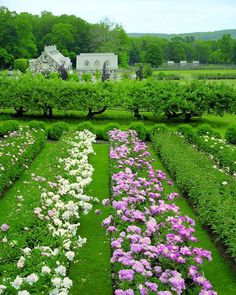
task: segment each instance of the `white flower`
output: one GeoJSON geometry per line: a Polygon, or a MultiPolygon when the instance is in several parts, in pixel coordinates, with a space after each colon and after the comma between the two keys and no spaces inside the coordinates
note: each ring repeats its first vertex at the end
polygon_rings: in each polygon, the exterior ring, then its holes
{"type": "Polygon", "coordinates": [[[222,184],[223,185],[227,185],[227,181],[223,181],[222,184]]]}
{"type": "Polygon", "coordinates": [[[56,287],[59,288],[61,286],[61,282],[62,282],[61,278],[55,277],[57,278],[51,279],[52,284],[56,287]]]}
{"type": "Polygon", "coordinates": [[[43,266],[41,270],[41,273],[44,274],[45,273],[49,274],[51,271],[52,270],[48,267],[47,266],[43,266]]]}
{"type": "Polygon", "coordinates": [[[30,295],[30,293],[28,291],[24,290],[23,291],[19,291],[18,294],[19,295],[30,295]]]}
{"type": "Polygon", "coordinates": [[[29,255],[31,251],[32,250],[28,247],[27,247],[23,249],[22,250],[25,255],[29,255]]]}
{"type": "Polygon", "coordinates": [[[0,294],[3,294],[7,287],[3,285],[0,285],[0,294]]]}
{"type": "Polygon", "coordinates": [[[66,276],[63,280],[63,286],[68,289],[69,287],[70,289],[73,284],[73,281],[67,277],[66,276]]]}
{"type": "Polygon", "coordinates": [[[26,260],[23,256],[21,256],[17,263],[17,268],[23,268],[25,263],[25,259],[26,260]]]}
{"type": "Polygon", "coordinates": [[[56,288],[52,290],[49,292],[49,295],[58,295],[59,293],[59,289],[56,288]]]}
{"type": "Polygon", "coordinates": [[[39,278],[38,277],[35,273],[28,275],[26,279],[27,282],[31,285],[32,285],[36,282],[37,282],[39,278]]]}
{"type": "Polygon", "coordinates": [[[18,288],[19,290],[22,283],[23,283],[23,279],[21,277],[17,276],[15,280],[12,282],[9,283],[14,287],[14,288],[18,290],[18,288]]]}
{"type": "Polygon", "coordinates": [[[56,268],[55,269],[56,274],[63,276],[67,275],[66,274],[66,268],[64,266],[60,265],[56,268]]]}
{"type": "MultiPolygon", "coordinates": [[[[3,243],[7,243],[8,241],[7,237],[5,236],[2,240],[3,243]]],[[[1,286],[1,285],[0,284],[0,286],[1,286]]],[[[1,294],[1,293],[0,292],[0,294],[1,294]]]]}
{"type": "Polygon", "coordinates": [[[65,255],[69,261],[73,261],[75,254],[73,251],[69,251],[65,253],[65,255]]]}

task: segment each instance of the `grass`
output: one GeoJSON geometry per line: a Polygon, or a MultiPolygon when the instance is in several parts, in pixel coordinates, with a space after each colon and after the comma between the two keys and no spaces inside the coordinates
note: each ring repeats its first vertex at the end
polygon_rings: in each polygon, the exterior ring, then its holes
{"type": "MultiPolygon", "coordinates": [[[[218,249],[208,233],[203,229],[199,221],[192,208],[190,207],[185,198],[181,197],[181,198],[175,200],[176,205],[178,205],[183,215],[187,215],[192,218],[197,222],[195,227],[196,231],[195,236],[201,241],[195,244],[196,247],[201,247],[211,251],[213,259],[211,262],[204,262],[203,270],[207,279],[212,283],[215,290],[220,295],[232,295],[236,294],[236,279],[232,270],[231,264],[225,260],[218,249]]],[[[169,178],[171,177],[168,174],[168,173],[157,156],[151,144],[148,146],[150,147],[149,151],[150,151],[153,158],[155,160],[153,164],[156,169],[159,169],[166,173],[169,178]]],[[[165,190],[167,194],[171,192],[175,191],[179,192],[178,188],[174,185],[173,187],[165,186],[165,190]]]]}
{"type": "Polygon", "coordinates": [[[180,75],[184,79],[188,79],[192,78],[192,76],[200,74],[234,74],[236,73],[236,69],[222,69],[218,70],[214,69],[210,70],[194,69],[181,69],[179,70],[157,70],[153,71],[153,74],[157,74],[162,73],[169,74],[180,75]]]}
{"type": "MultiPolygon", "coordinates": [[[[81,216],[80,223],[79,233],[81,237],[87,237],[87,242],[79,251],[76,258],[78,262],[71,265],[69,276],[74,282],[74,284],[70,294],[75,295],[81,294],[82,295],[111,295],[112,293],[111,271],[110,258],[111,254],[110,249],[110,238],[105,233],[105,229],[101,226],[102,220],[109,215],[109,209],[102,206],[101,202],[93,207],[88,215],[81,216]],[[96,208],[103,212],[99,215],[95,215],[96,208]]],[[[105,198],[109,198],[109,169],[108,144],[98,144],[93,146],[96,153],[97,154],[90,157],[90,162],[93,166],[95,170],[93,176],[93,181],[86,189],[86,194],[97,197],[100,201],[105,198]]]]}

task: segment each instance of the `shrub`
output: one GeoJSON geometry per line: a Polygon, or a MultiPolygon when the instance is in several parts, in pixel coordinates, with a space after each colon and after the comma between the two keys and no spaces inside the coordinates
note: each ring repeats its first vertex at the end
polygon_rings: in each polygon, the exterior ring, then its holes
{"type": "Polygon", "coordinates": [[[93,133],[95,133],[95,129],[92,123],[90,122],[82,122],[84,123],[80,123],[77,127],[76,130],[78,131],[82,131],[86,129],[93,133]]]}
{"type": "Polygon", "coordinates": [[[108,123],[104,128],[103,132],[103,136],[104,140],[108,140],[109,138],[108,132],[111,130],[115,129],[119,129],[120,127],[121,126],[117,123],[108,123]]]}
{"type": "Polygon", "coordinates": [[[129,127],[130,130],[134,130],[136,131],[138,135],[141,140],[145,140],[146,139],[147,131],[143,123],[139,122],[133,122],[135,123],[131,123],[129,127]]]}
{"type": "Polygon", "coordinates": [[[236,225],[236,210],[235,197],[236,183],[234,177],[225,174],[212,167],[213,165],[212,161],[201,153],[200,153],[182,139],[173,133],[164,132],[166,133],[161,133],[153,139],[154,146],[160,157],[163,163],[171,172],[180,190],[188,196],[196,208],[202,223],[211,227],[214,233],[216,233],[223,243],[227,246],[229,251],[234,258],[236,257],[236,244],[232,242],[236,240],[236,231],[234,230],[236,225]]]}
{"type": "Polygon", "coordinates": [[[163,124],[155,124],[151,129],[149,132],[150,136],[150,138],[155,135],[159,133],[160,132],[168,131],[168,128],[163,124]]]}
{"type": "Polygon", "coordinates": [[[46,126],[44,122],[36,121],[30,121],[29,124],[29,128],[32,129],[41,129],[46,130],[46,126]]]}
{"type": "Polygon", "coordinates": [[[23,59],[24,58],[20,59],[15,59],[14,62],[14,68],[15,70],[19,70],[23,73],[25,73],[29,65],[29,64],[27,59],[23,59]]]}
{"type": "Polygon", "coordinates": [[[54,140],[59,140],[63,134],[64,133],[68,131],[69,131],[69,127],[67,123],[63,122],[60,122],[52,124],[51,128],[49,130],[48,134],[48,138],[54,140]]]}
{"type": "Polygon", "coordinates": [[[191,142],[192,142],[195,135],[194,131],[192,126],[183,124],[181,124],[177,126],[177,132],[181,133],[186,138],[191,142]]]}
{"type": "Polygon", "coordinates": [[[232,144],[236,144],[236,124],[229,126],[226,131],[225,135],[225,139],[230,143],[232,144]]]}
{"type": "Polygon", "coordinates": [[[210,125],[208,124],[201,124],[203,125],[199,125],[197,129],[197,134],[201,136],[204,135],[214,136],[215,137],[220,138],[220,134],[214,131],[210,125]]]}
{"type": "Polygon", "coordinates": [[[4,122],[5,123],[1,126],[0,127],[0,136],[6,135],[9,132],[18,130],[20,125],[19,125],[18,121],[12,120],[11,120],[4,122]]]}
{"type": "Polygon", "coordinates": [[[103,130],[99,129],[97,129],[95,130],[96,138],[96,139],[100,139],[100,140],[104,139],[103,135],[104,137],[104,133],[103,130]]]}

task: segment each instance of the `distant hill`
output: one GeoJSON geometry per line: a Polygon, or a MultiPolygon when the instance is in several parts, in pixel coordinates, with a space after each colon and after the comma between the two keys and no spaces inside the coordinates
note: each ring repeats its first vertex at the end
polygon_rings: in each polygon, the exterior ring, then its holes
{"type": "Polygon", "coordinates": [[[197,32],[191,33],[173,34],[153,33],[128,33],[128,36],[133,37],[153,36],[158,37],[165,39],[170,39],[174,37],[180,37],[193,36],[196,38],[194,39],[209,40],[216,40],[221,38],[223,34],[229,34],[233,37],[232,38],[236,39],[236,29],[229,29],[227,30],[223,30],[211,32],[197,32]]]}

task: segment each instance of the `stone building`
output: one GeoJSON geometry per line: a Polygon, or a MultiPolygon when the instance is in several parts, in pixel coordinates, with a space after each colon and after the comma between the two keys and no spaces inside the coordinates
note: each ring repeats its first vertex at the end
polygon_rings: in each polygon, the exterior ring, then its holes
{"type": "Polygon", "coordinates": [[[107,69],[111,72],[117,71],[118,69],[118,56],[113,53],[82,53],[79,55],[77,55],[76,64],[76,69],[80,72],[90,72],[92,73],[98,71],[102,71],[104,63],[106,63],[106,65],[107,69]]]}
{"type": "Polygon", "coordinates": [[[34,73],[42,73],[46,75],[47,75],[52,72],[58,72],[59,67],[63,67],[67,70],[71,69],[72,65],[70,58],[68,57],[63,56],[59,51],[55,45],[50,45],[52,46],[46,46],[44,47],[44,51],[42,53],[37,59],[33,59],[29,60],[29,70],[34,73]]]}

